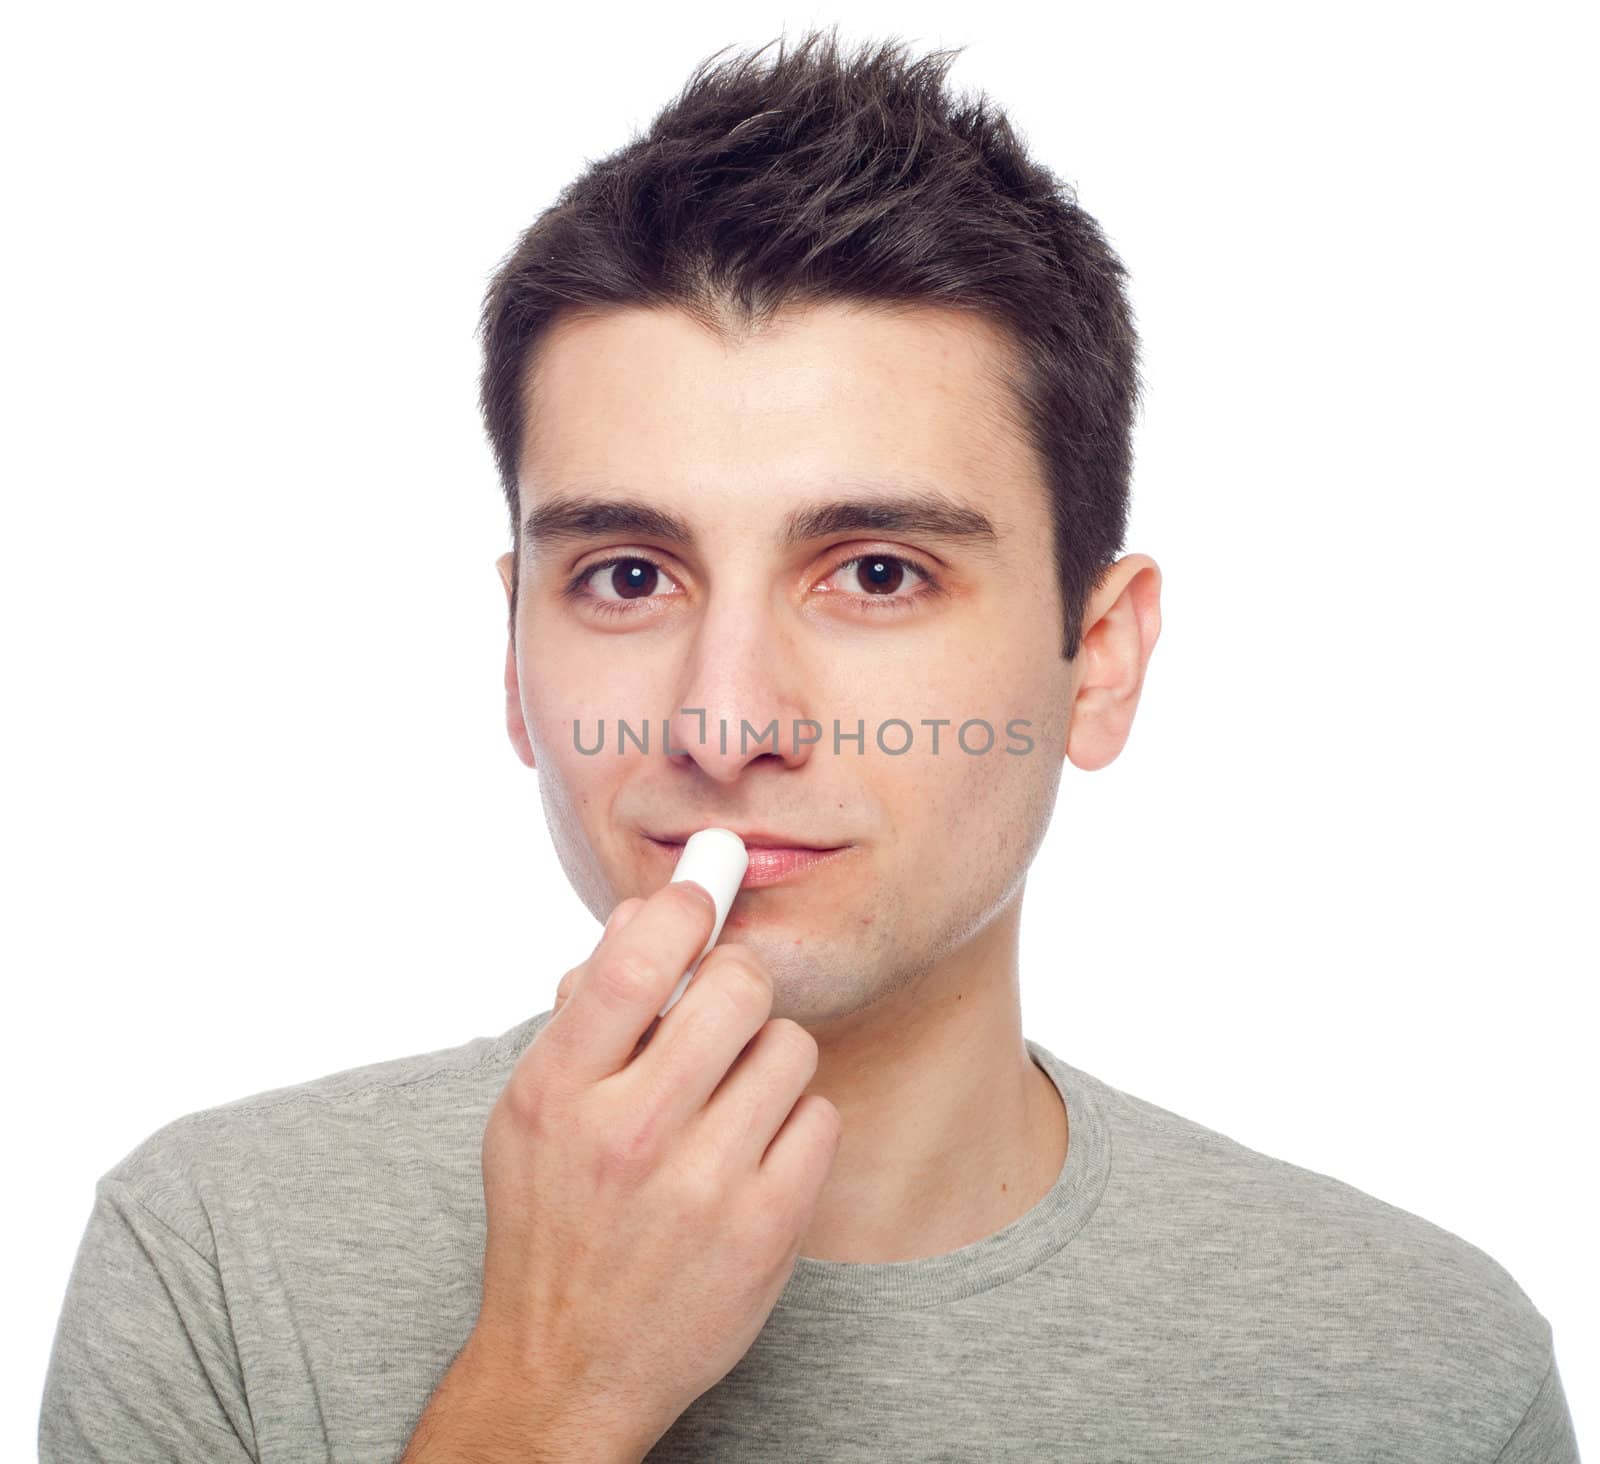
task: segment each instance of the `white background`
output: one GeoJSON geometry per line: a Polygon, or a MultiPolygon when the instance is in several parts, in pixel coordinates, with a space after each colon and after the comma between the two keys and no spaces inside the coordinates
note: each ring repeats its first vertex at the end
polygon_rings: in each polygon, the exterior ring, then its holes
{"type": "MultiPolygon", "coordinates": [[[[1593,39],[1575,6],[854,4],[841,36],[964,46],[950,82],[989,93],[1100,221],[1130,270],[1148,380],[1129,545],[1162,565],[1165,623],[1130,746],[1103,772],[1066,771],[1054,826],[1030,878],[1023,951],[1025,1031],[1074,1065],[1275,1156],[1336,1177],[1457,1233],[1501,1262],[1551,1321],[1579,1437],[1600,1449],[1600,1336],[1592,1243],[1595,827],[1594,400],[1593,39]]],[[[97,1177],[158,1126],[194,1109],[361,1064],[495,1034],[540,1010],[598,932],[554,861],[536,790],[502,730],[505,511],[475,408],[477,304],[497,262],[568,178],[642,129],[705,55],[841,18],[747,1],[736,6],[38,6],[11,21],[0,103],[8,146],[4,353],[4,896],[7,1325],[0,1454],[30,1456],[53,1327],[97,1177]]]]}

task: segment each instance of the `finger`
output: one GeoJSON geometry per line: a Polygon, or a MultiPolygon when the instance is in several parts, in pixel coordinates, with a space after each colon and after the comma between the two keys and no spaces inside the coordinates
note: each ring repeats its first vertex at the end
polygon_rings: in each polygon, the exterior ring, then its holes
{"type": "MultiPolygon", "coordinates": [[[[747,1049],[769,1018],[774,1000],[772,982],[747,945],[731,943],[712,948],[680,1001],[660,1021],[660,1029],[630,1073],[621,1079],[664,1105],[666,1122],[676,1127],[702,1112],[718,1085],[731,1081],[730,1070],[749,1065],[747,1049]]],[[[792,1065],[796,1048],[811,1062],[803,1081],[809,1081],[816,1066],[816,1043],[797,1024],[780,1022],[766,1045],[786,1048],[776,1061],[792,1065]]],[[[739,1156],[753,1168],[805,1083],[797,1082],[752,1155],[739,1156]]],[[[773,1085],[772,1063],[764,1058],[753,1065],[764,1088],[773,1085]]]]}
{"type": "MultiPolygon", "coordinates": [[[[618,903],[613,909],[605,924],[590,959],[597,953],[611,935],[625,927],[645,904],[645,899],[638,897],[631,897],[618,903]]],[[[557,1011],[570,994],[586,962],[568,971],[558,984],[555,995],[554,1007],[557,1011]]]]}
{"type": "Polygon", "coordinates": [[[626,927],[644,906],[647,901],[641,897],[631,897],[622,901],[613,909],[604,927],[601,938],[602,943],[613,934],[626,927]]]}
{"type": "Polygon", "coordinates": [[[707,890],[692,881],[673,881],[643,901],[604,938],[601,948],[585,963],[563,1006],[561,1023],[552,1025],[549,1034],[557,1038],[555,1060],[566,1076],[578,1084],[597,1082],[625,1068],[641,1037],[710,936],[715,922],[715,904],[707,890]]]}

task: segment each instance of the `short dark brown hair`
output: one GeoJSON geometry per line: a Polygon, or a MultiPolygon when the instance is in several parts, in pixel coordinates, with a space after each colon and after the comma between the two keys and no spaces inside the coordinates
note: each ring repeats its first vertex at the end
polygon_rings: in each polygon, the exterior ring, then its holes
{"type": "Polygon", "coordinates": [[[507,501],[517,567],[522,553],[517,470],[526,433],[526,388],[537,347],[555,319],[625,307],[676,307],[726,339],[764,323],[783,308],[835,301],[887,308],[930,306],[972,311],[997,327],[1011,349],[1001,380],[1005,420],[1031,445],[1049,494],[1067,659],[1079,653],[1086,602],[1124,546],[1132,465],[1132,425],[1140,400],[1139,347],[1122,264],[1069,185],[1029,157],[1007,119],[984,96],[952,98],[944,76],[962,46],[911,59],[895,37],[841,55],[836,28],[809,32],[765,66],[757,64],[773,42],[718,64],[719,51],[706,58],[643,135],[587,168],[525,232],[492,277],[483,305],[480,402],[507,501]]]}

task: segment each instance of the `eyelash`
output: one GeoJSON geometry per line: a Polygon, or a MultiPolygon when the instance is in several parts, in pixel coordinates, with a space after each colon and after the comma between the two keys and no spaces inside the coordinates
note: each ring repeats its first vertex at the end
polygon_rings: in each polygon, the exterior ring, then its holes
{"type": "MultiPolygon", "coordinates": [[[[913,613],[919,608],[915,602],[943,594],[943,585],[922,562],[902,554],[882,554],[869,552],[854,555],[836,565],[827,577],[870,559],[885,559],[907,565],[923,579],[925,585],[910,595],[869,596],[856,594],[847,597],[858,602],[864,614],[894,614],[913,613]]],[[[640,563],[650,565],[663,575],[668,572],[648,555],[631,553],[611,557],[586,566],[569,581],[563,592],[564,597],[577,602],[589,602],[594,611],[603,616],[629,615],[634,613],[629,607],[635,601],[605,600],[588,592],[585,587],[598,571],[624,563],[640,563]]]]}

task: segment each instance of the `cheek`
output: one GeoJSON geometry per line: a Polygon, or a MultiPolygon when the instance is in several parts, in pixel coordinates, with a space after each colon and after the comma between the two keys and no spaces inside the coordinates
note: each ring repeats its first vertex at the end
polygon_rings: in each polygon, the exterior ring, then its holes
{"type": "MultiPolygon", "coordinates": [[[[921,840],[921,886],[936,892],[953,915],[978,920],[1015,894],[1049,828],[1060,770],[1057,760],[1053,776],[1040,746],[1021,756],[1006,753],[1004,726],[1000,726],[994,747],[986,755],[970,756],[958,750],[950,757],[933,760],[942,765],[927,817],[938,820],[925,826],[921,840]]],[[[968,745],[981,746],[974,727],[968,745]]]]}
{"type": "Polygon", "coordinates": [[[599,745],[603,721],[610,762],[615,762],[616,728],[620,718],[639,730],[667,700],[655,687],[662,677],[660,657],[655,662],[621,654],[556,632],[543,634],[530,625],[519,650],[518,673],[521,705],[536,755],[564,765],[574,764],[581,775],[594,776],[592,766],[608,759],[579,753],[578,744],[592,749],[599,745]]]}
{"type": "Polygon", "coordinates": [[[532,675],[522,683],[524,714],[538,769],[538,791],[555,852],[575,892],[597,920],[604,920],[624,892],[615,887],[611,865],[609,816],[619,789],[636,763],[635,756],[617,757],[615,724],[625,704],[616,688],[556,656],[535,654],[529,658],[532,675]],[[599,734],[602,718],[607,728],[603,742],[599,734]]]}
{"type": "MultiPolygon", "coordinates": [[[[928,868],[959,864],[961,848],[985,841],[982,830],[1002,812],[1008,817],[1019,796],[1014,786],[1019,770],[1005,765],[1019,760],[1003,757],[1003,729],[998,728],[995,746],[986,754],[963,752],[956,735],[960,721],[938,728],[938,753],[933,752],[934,729],[908,717],[915,731],[911,752],[892,758],[873,748],[860,766],[873,803],[887,813],[907,866],[928,868]]],[[[982,747],[987,737],[982,728],[969,727],[966,744],[975,749],[982,747]]],[[[894,729],[895,738],[904,739],[903,729],[894,729]]]]}
{"type": "Polygon", "coordinates": [[[980,883],[986,888],[998,877],[1011,875],[1030,862],[1050,823],[1062,772],[1061,747],[1063,720],[1050,695],[1051,677],[1036,668],[960,686],[941,677],[938,692],[924,693],[914,711],[889,711],[911,722],[916,734],[912,752],[895,759],[874,752],[867,761],[874,802],[892,813],[893,837],[902,843],[901,861],[913,879],[980,883]],[[938,730],[939,752],[932,752],[933,729],[921,723],[920,718],[949,718],[938,730]]]}

